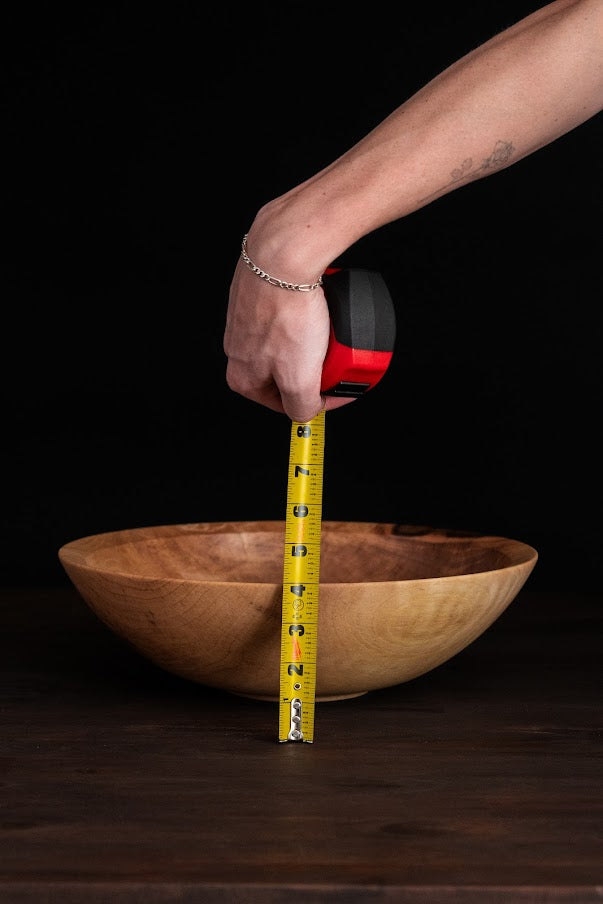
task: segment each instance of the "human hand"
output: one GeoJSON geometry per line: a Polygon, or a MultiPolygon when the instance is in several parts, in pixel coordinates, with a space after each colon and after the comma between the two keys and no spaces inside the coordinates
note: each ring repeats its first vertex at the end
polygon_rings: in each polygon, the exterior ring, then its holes
{"type": "Polygon", "coordinates": [[[284,413],[294,420],[305,424],[324,408],[333,409],[352,402],[354,398],[321,397],[320,388],[323,364],[328,346],[330,327],[329,311],[323,290],[319,287],[309,292],[288,291],[268,283],[251,272],[243,262],[239,260],[231,283],[224,338],[224,350],[228,358],[226,380],[232,390],[273,410],[284,413]]]}

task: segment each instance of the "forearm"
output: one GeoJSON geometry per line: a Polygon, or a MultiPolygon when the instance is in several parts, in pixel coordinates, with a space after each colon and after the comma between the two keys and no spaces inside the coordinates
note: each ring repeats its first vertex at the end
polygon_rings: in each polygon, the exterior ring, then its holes
{"type": "Polygon", "coordinates": [[[331,165],[285,195],[267,204],[259,213],[250,234],[250,247],[263,267],[271,266],[280,277],[306,282],[315,279],[329,263],[360,238],[378,228],[412,212],[460,186],[512,164],[582,123],[600,110],[603,103],[603,2],[599,0],[558,0],[501,33],[448,68],[397,109],[375,129],[331,165]]]}
{"type": "MultiPolygon", "coordinates": [[[[601,109],[603,96],[603,0],[557,0],[496,36],[448,68],[398,108],[362,140],[318,174],[261,208],[249,230],[247,247],[250,258],[273,277],[293,283],[312,284],[349,246],[378,228],[415,211],[451,191],[512,164],[587,120],[601,109]]],[[[257,278],[240,259],[231,286],[224,345],[228,359],[227,380],[231,388],[247,397],[301,421],[309,420],[325,405],[330,408],[349,403],[351,399],[320,398],[320,382],[329,333],[329,312],[320,287],[306,294],[293,291],[286,299],[282,288],[257,278]]]]}

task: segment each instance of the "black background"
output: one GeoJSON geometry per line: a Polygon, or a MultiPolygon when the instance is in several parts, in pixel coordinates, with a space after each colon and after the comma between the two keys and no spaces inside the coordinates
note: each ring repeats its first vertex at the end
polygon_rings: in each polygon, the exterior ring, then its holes
{"type": "MultiPolygon", "coordinates": [[[[66,582],[56,554],[61,544],[88,534],[163,523],[283,518],[290,421],[228,390],[222,342],[228,291],[243,235],[260,205],[331,162],[423,84],[470,49],[541,5],[535,1],[399,8],[378,1],[354,11],[347,5],[288,2],[202,8],[200,4],[35,6],[5,19],[8,99],[5,109],[6,290],[3,303],[3,579],[6,584],[66,582]]],[[[601,191],[600,115],[506,170],[454,192],[359,242],[337,263],[381,270],[397,305],[398,334],[393,364],[374,392],[327,417],[324,519],[391,521],[497,533],[526,541],[541,553],[531,588],[593,587],[601,576],[600,482],[601,306],[600,245],[601,191]]]]}

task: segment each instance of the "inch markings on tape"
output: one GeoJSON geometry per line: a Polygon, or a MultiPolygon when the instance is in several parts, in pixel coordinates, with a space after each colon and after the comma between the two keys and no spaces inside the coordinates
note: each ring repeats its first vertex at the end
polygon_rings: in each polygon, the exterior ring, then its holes
{"type": "Polygon", "coordinates": [[[306,423],[292,421],[289,461],[285,526],[280,664],[279,727],[279,742],[290,741],[312,743],[314,739],[315,704],[318,640],[318,616],[324,460],[325,410],[306,423]]]}

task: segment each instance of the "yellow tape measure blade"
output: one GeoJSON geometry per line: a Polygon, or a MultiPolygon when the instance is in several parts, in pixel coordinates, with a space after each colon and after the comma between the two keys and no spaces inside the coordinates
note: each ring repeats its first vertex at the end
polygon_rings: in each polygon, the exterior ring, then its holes
{"type": "Polygon", "coordinates": [[[324,460],[325,410],[306,423],[292,421],[287,488],[284,553],[280,665],[279,728],[279,742],[296,741],[313,742],[318,638],[318,603],[320,576],[320,556],[324,460]]]}

